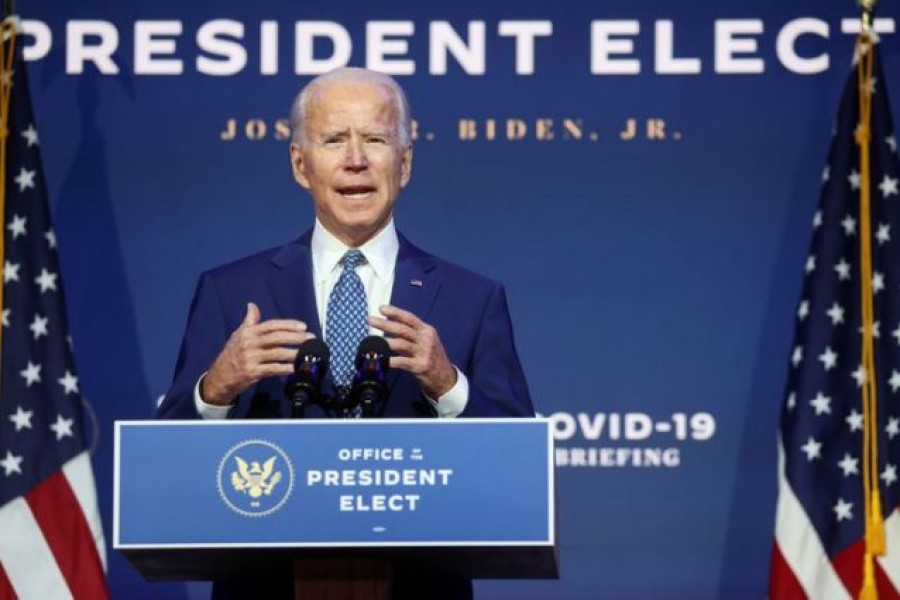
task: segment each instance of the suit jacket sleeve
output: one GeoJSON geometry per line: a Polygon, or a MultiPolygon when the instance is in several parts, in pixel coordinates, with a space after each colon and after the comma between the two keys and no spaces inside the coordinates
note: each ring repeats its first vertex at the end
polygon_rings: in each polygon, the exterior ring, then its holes
{"type": "Polygon", "coordinates": [[[208,272],[201,277],[190,308],[186,330],[177,362],[173,382],[163,401],[156,410],[156,418],[182,419],[195,419],[200,417],[195,408],[193,392],[198,380],[210,366],[226,343],[230,331],[227,327],[214,280],[208,272]]]}
{"type": "Polygon", "coordinates": [[[522,368],[515,349],[513,332],[504,288],[501,284],[493,283],[485,301],[480,321],[476,329],[474,345],[469,363],[462,369],[469,379],[469,400],[460,417],[489,417],[534,416],[534,410],[522,368]]]}

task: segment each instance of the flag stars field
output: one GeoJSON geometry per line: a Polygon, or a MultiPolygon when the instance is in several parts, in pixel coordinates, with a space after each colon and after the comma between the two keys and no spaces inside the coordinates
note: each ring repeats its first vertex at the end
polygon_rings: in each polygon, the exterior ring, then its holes
{"type": "Polygon", "coordinates": [[[26,387],[29,387],[33,384],[41,382],[41,365],[28,361],[26,368],[19,373],[26,379],[26,387]]]}
{"type": "MultiPolygon", "coordinates": [[[[880,322],[877,321],[872,323],[871,331],[873,338],[876,339],[880,338],[880,322]]],[[[858,332],[862,335],[866,328],[862,326],[858,328],[858,332]]]]}
{"type": "Polygon", "coordinates": [[[58,379],[58,383],[63,387],[65,394],[78,394],[78,378],[67,369],[63,377],[58,379]]]}
{"type": "Polygon", "coordinates": [[[19,188],[19,192],[24,192],[26,189],[35,187],[35,182],[36,170],[29,170],[22,166],[18,175],[16,176],[15,181],[19,188]]]}
{"type": "Polygon", "coordinates": [[[890,418],[885,430],[888,435],[891,441],[895,436],[900,435],[900,418],[894,417],[890,418]]]}
{"type": "Polygon", "coordinates": [[[882,273],[876,271],[873,275],[872,280],[872,289],[874,294],[876,294],[884,289],[884,277],[882,273]]]}
{"type": "Polygon", "coordinates": [[[841,258],[840,262],[835,265],[834,270],[838,273],[839,281],[848,280],[851,278],[850,269],[850,265],[845,259],[841,258]]]}
{"type": "Polygon", "coordinates": [[[884,480],[886,486],[889,486],[893,484],[897,481],[897,467],[891,464],[887,464],[884,471],[880,475],[881,479],[884,480]]]}
{"type": "Polygon", "coordinates": [[[796,346],[793,351],[791,359],[792,364],[795,368],[799,366],[803,359],[803,350],[801,346],[796,346]]]}
{"type": "Polygon", "coordinates": [[[39,144],[38,134],[33,124],[29,124],[28,128],[27,128],[21,132],[22,137],[25,138],[28,148],[39,144]]]}
{"type": "Polygon", "coordinates": [[[809,314],[809,303],[807,300],[803,300],[798,307],[797,316],[800,321],[803,321],[809,314]]]}
{"type": "Polygon", "coordinates": [[[891,388],[892,392],[897,392],[900,387],[900,373],[895,368],[892,372],[888,382],[891,388]]]}
{"type": "Polygon", "coordinates": [[[822,444],[814,439],[815,438],[810,437],[807,441],[801,448],[802,452],[806,454],[808,462],[809,461],[820,458],[822,444]]]}
{"type": "Polygon", "coordinates": [[[856,220],[852,216],[847,214],[841,223],[846,236],[852,236],[856,234],[856,220]]]}
{"type": "Polygon", "coordinates": [[[831,398],[827,397],[820,391],[810,402],[814,409],[816,415],[827,414],[831,414],[831,398]]]}
{"type": "Polygon", "coordinates": [[[26,428],[30,429],[32,428],[31,419],[33,415],[33,411],[26,411],[20,406],[18,406],[16,412],[9,415],[9,420],[14,424],[16,433],[26,428]]]}
{"type": "Polygon", "coordinates": [[[23,460],[22,456],[13,455],[10,451],[7,451],[3,460],[0,460],[0,467],[3,467],[5,476],[9,477],[14,473],[22,474],[21,465],[23,460]]]}
{"type": "Polygon", "coordinates": [[[898,178],[893,178],[886,174],[885,174],[881,182],[878,186],[884,198],[888,198],[892,195],[898,195],[898,178]]]}
{"type": "Polygon", "coordinates": [[[858,475],[858,465],[859,459],[851,457],[847,452],[838,464],[845,477],[849,477],[851,475],[858,475]]]}
{"type": "Polygon", "coordinates": [[[853,503],[847,502],[841,498],[839,498],[837,504],[833,508],[836,515],[836,519],[839,521],[844,520],[849,520],[853,518],[852,511],[853,503]]]}
{"type": "Polygon", "coordinates": [[[823,353],[819,355],[819,359],[823,364],[824,368],[826,371],[830,370],[836,366],[838,355],[828,346],[823,353]]]}
{"type": "Polygon", "coordinates": [[[14,215],[12,221],[7,225],[7,229],[11,232],[13,241],[20,236],[27,236],[27,230],[26,226],[27,222],[27,217],[19,215],[14,215]]]}
{"type": "Polygon", "coordinates": [[[48,336],[48,317],[43,317],[36,314],[29,327],[34,337],[34,341],[38,339],[42,336],[48,336]]]}
{"type": "Polygon", "coordinates": [[[788,395],[786,406],[789,411],[793,411],[796,405],[796,393],[792,392],[788,395]]]}
{"type": "Polygon", "coordinates": [[[847,423],[850,428],[851,432],[859,430],[862,431],[864,422],[864,417],[862,413],[860,413],[854,408],[850,414],[845,418],[845,422],[847,423]]]}
{"type": "Polygon", "coordinates": [[[857,387],[861,387],[866,382],[867,378],[866,371],[861,363],[856,370],[850,376],[855,380],[857,387]]]}
{"type": "Polygon", "coordinates": [[[836,301],[829,309],[826,313],[831,321],[832,325],[836,325],[844,322],[844,308],[840,306],[836,301]]]}
{"type": "Polygon", "coordinates": [[[59,441],[65,437],[69,437],[73,436],[73,419],[66,419],[61,415],[57,415],[56,421],[48,427],[56,434],[57,441],[59,441]]]}
{"type": "Polygon", "coordinates": [[[41,272],[38,277],[35,278],[35,283],[39,286],[42,293],[48,291],[56,291],[57,287],[56,282],[57,274],[49,272],[46,268],[42,268],[41,272]]]}
{"type": "MultiPolygon", "coordinates": [[[[12,281],[17,283],[19,280],[19,275],[20,263],[12,263],[7,260],[4,261],[3,276],[4,284],[12,281]]],[[[898,326],[898,331],[900,331],[900,326],[898,326]]]]}
{"type": "Polygon", "coordinates": [[[815,271],[816,265],[816,259],[815,255],[810,255],[807,259],[805,267],[806,274],[810,274],[815,271]]]}

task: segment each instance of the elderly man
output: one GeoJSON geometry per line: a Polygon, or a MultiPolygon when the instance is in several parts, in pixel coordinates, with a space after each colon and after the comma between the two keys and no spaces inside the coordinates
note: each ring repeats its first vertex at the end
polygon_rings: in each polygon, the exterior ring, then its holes
{"type": "MultiPolygon", "coordinates": [[[[388,395],[378,414],[389,417],[532,416],[534,411],[515,349],[503,286],[423,252],[396,232],[392,215],[399,192],[410,181],[412,158],[410,111],[403,91],[391,77],[362,69],[344,68],[317,77],[302,90],[292,106],[290,157],[294,178],[313,198],[317,222],[296,241],[204,273],[192,304],[172,386],[156,412],[159,418],[232,418],[289,416],[292,410],[284,392],[284,379],[292,373],[298,345],[315,336],[326,341],[332,350],[332,367],[324,385],[328,393],[337,397],[347,394],[357,343],[368,334],[384,334],[391,351],[388,395]]],[[[444,573],[429,573],[396,564],[394,598],[471,598],[471,583],[444,573]]],[[[355,416],[351,411],[336,411],[316,405],[308,409],[306,417],[355,416]]],[[[214,597],[241,597],[240,582],[231,582],[228,587],[217,585],[214,597]]],[[[253,578],[247,591],[258,598],[260,578],[253,578]]],[[[282,580],[284,597],[291,597],[288,576],[282,580]]]]}

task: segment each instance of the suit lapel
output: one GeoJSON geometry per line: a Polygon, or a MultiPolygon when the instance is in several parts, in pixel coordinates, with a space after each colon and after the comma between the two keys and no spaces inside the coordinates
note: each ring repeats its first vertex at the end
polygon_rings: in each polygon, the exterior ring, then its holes
{"type": "MultiPolygon", "coordinates": [[[[400,244],[391,297],[391,305],[411,312],[424,321],[428,322],[428,317],[441,285],[433,258],[412,244],[402,236],[398,234],[400,244]]],[[[399,372],[395,369],[389,373],[388,384],[391,389],[395,386],[399,372]]]]}
{"type": "Polygon", "coordinates": [[[273,256],[272,261],[279,269],[267,282],[280,318],[293,319],[305,322],[309,330],[321,339],[321,331],[316,303],[310,245],[311,231],[307,231],[297,242],[285,246],[273,256]]]}

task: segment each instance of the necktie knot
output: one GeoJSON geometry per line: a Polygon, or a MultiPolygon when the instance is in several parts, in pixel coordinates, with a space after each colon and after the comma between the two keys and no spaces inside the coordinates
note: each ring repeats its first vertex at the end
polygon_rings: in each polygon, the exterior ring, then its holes
{"type": "Polygon", "coordinates": [[[365,256],[357,249],[350,250],[342,257],[343,268],[345,269],[355,270],[357,266],[366,262],[365,256]]]}

